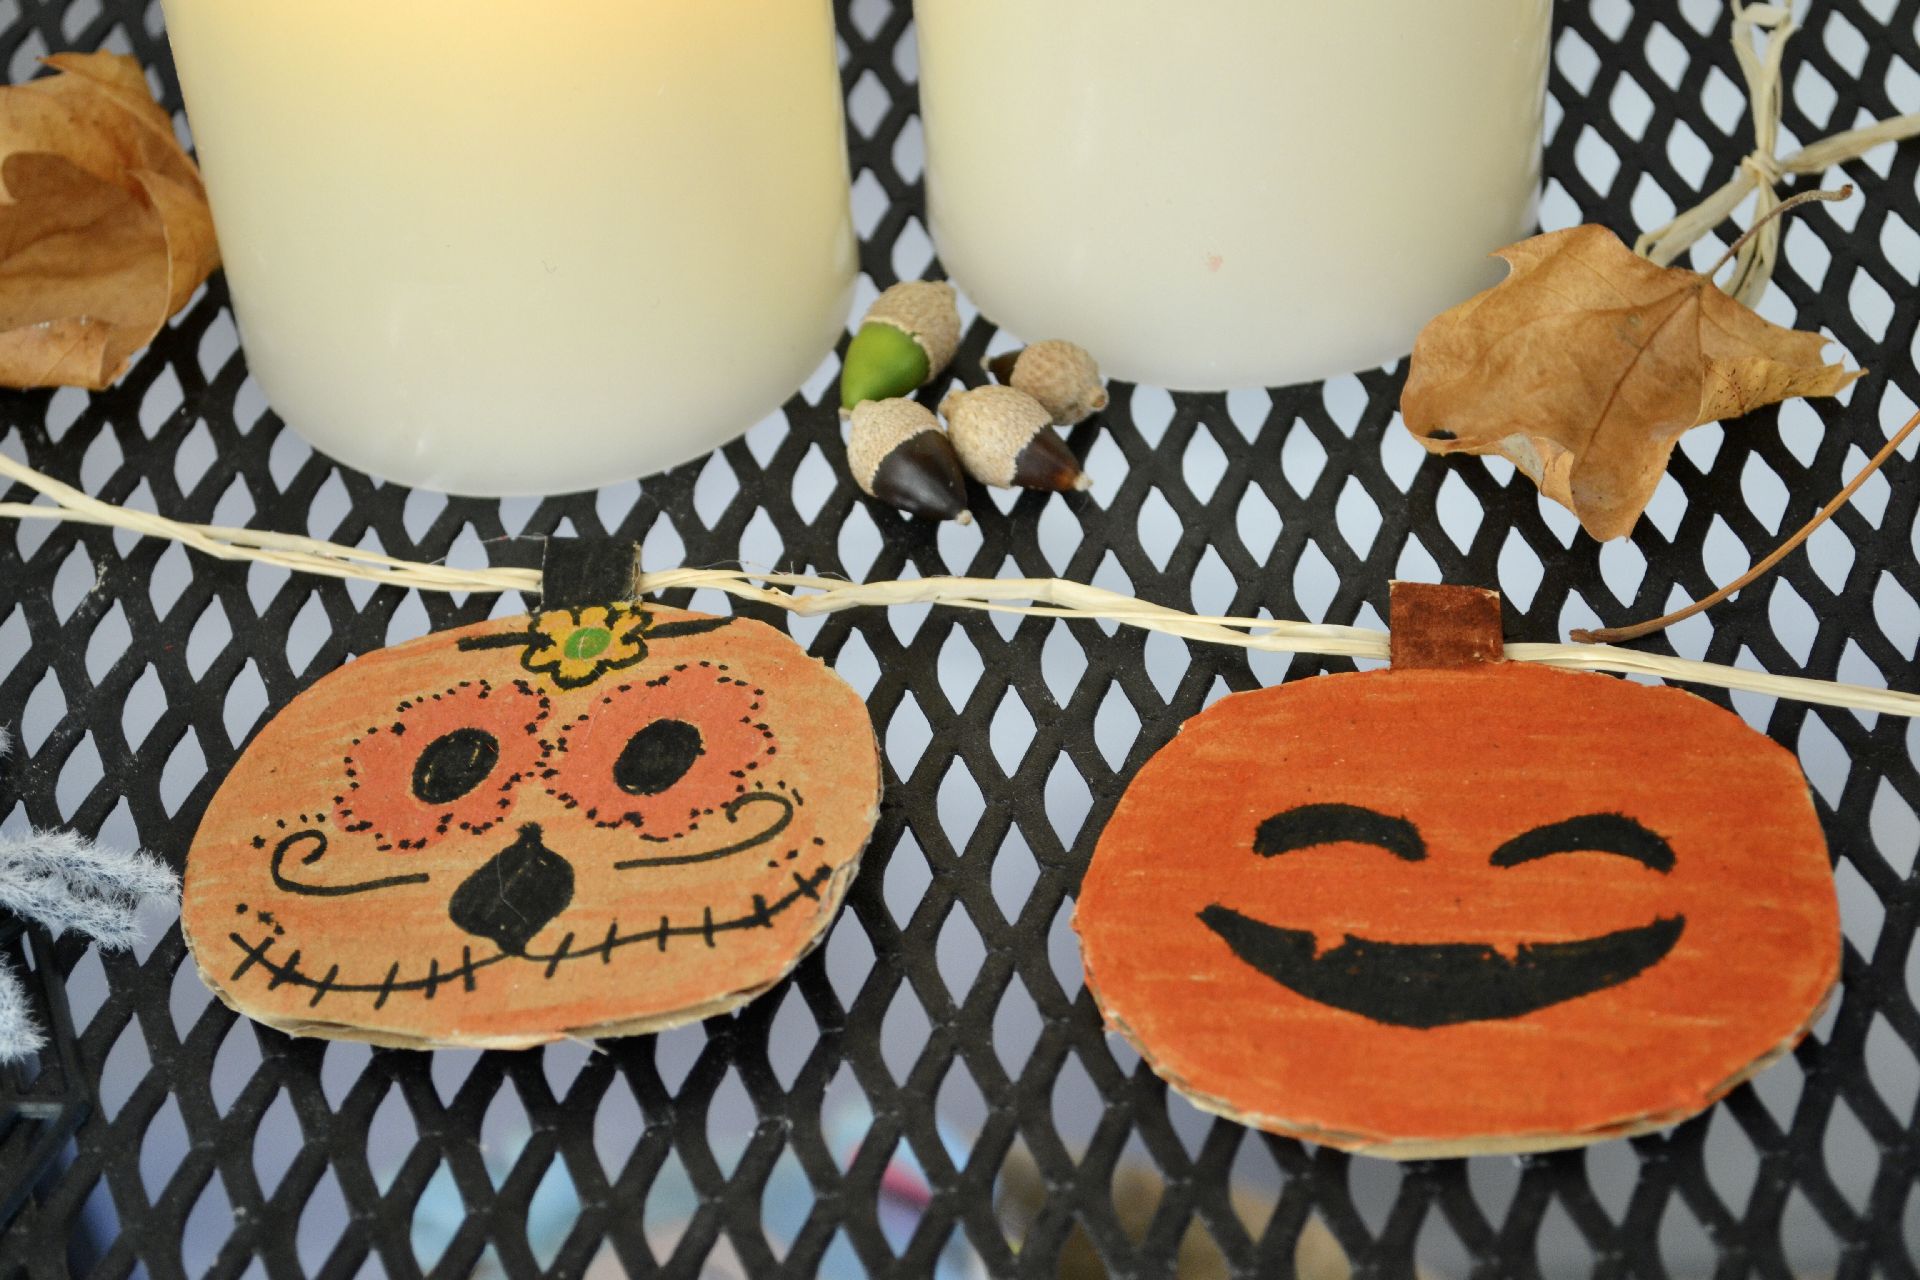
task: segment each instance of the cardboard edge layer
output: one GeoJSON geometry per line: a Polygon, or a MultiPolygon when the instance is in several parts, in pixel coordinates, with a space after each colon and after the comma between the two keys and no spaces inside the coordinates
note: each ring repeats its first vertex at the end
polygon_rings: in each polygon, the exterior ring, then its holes
{"type": "Polygon", "coordinates": [[[1837,971],[1806,1021],[1786,1039],[1704,1093],[1698,1105],[1631,1118],[1587,1130],[1441,1138],[1370,1135],[1323,1128],[1275,1115],[1239,1112],[1229,1103],[1196,1089],[1161,1063],[1141,1038],[1111,1010],[1089,974],[1088,985],[1108,1030],[1128,1043],[1156,1075],[1199,1110],[1262,1131],[1355,1154],[1400,1161],[1534,1154],[1578,1148],[1605,1141],[1630,1138],[1672,1127],[1703,1114],[1737,1088],[1793,1052],[1827,1012],[1840,989],[1837,971]]]}

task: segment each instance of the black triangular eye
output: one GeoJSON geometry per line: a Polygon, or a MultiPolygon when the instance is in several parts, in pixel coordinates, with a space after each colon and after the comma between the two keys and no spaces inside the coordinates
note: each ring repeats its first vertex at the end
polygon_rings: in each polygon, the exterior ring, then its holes
{"type": "Polygon", "coordinates": [[[432,804],[447,804],[471,792],[483,782],[499,761],[500,745],[492,734],[476,728],[461,728],[442,735],[427,745],[415,762],[411,783],[413,794],[421,801],[432,804]]]}
{"type": "Polygon", "coordinates": [[[612,771],[615,784],[629,795],[648,796],[660,794],[679,782],[691,769],[703,750],[702,735],[694,725],[674,718],[652,721],[633,735],[615,762],[612,771]]]}

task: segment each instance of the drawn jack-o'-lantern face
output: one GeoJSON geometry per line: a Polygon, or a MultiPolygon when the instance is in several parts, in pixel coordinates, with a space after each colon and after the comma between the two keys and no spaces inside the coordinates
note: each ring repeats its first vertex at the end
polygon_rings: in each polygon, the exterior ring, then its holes
{"type": "Polygon", "coordinates": [[[1838,910],[1821,828],[1794,758],[1728,713],[1679,690],[1497,662],[1323,677],[1227,698],[1192,721],[1135,778],[1099,842],[1076,912],[1089,982],[1107,1016],[1171,1082],[1203,1105],[1277,1132],[1396,1157],[1550,1148],[1671,1124],[1707,1105],[1802,1037],[1838,975],[1838,910]]]}
{"type": "Polygon", "coordinates": [[[772,628],[649,606],[621,605],[550,611],[437,635],[360,658],[303,693],[263,730],[214,799],[189,855],[182,924],[209,985],[246,1014],[287,1030],[400,1044],[527,1045],[564,1036],[639,1032],[733,1008],[781,978],[817,940],[837,909],[877,816],[879,756],[858,694],[772,628]]]}

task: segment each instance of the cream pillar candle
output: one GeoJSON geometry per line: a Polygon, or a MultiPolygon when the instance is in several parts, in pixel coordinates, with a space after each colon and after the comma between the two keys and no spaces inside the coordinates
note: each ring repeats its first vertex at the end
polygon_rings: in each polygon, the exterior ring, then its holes
{"type": "Polygon", "coordinates": [[[932,231],[945,266],[988,316],[1029,340],[1061,336],[1087,346],[1113,375],[1194,390],[1288,383],[1371,366],[1406,353],[1423,322],[1499,277],[1486,254],[1529,233],[1535,216],[1551,4],[1543,0],[921,0],[916,3],[932,231]]]}
{"type": "Polygon", "coordinates": [[[479,494],[554,492],[586,487],[677,464],[723,442],[781,404],[830,350],[846,321],[856,263],[830,0],[570,0],[537,6],[494,0],[163,0],[249,365],[276,409],[296,429],[343,462],[407,483],[479,494]]]}

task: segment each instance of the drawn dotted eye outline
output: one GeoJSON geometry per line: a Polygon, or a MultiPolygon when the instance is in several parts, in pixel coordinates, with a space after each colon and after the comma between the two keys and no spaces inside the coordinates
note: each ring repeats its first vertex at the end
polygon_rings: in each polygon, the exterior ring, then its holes
{"type": "MultiPolygon", "coordinates": [[[[501,688],[482,676],[456,682],[438,692],[411,696],[396,703],[389,725],[371,725],[352,739],[342,759],[344,789],[333,797],[335,816],[342,832],[372,840],[378,852],[417,851],[457,830],[470,835],[482,835],[502,824],[512,810],[521,784],[537,774],[545,745],[538,732],[551,715],[552,697],[546,690],[520,678],[501,688]],[[420,707],[471,694],[480,702],[504,694],[515,694],[532,700],[532,717],[519,726],[519,735],[491,735],[501,747],[529,739],[533,746],[515,754],[523,759],[522,767],[512,769],[496,788],[492,815],[483,820],[457,819],[460,803],[471,800],[473,790],[465,791],[431,817],[432,833],[425,836],[401,836],[357,810],[352,802],[362,789],[361,760],[354,752],[376,735],[402,736],[406,731],[406,716],[420,707]]],[[[490,782],[501,767],[497,761],[482,782],[490,782]]],[[[446,734],[436,734],[426,742],[430,746],[446,734]]],[[[384,780],[390,790],[394,779],[384,780]]]]}
{"type": "MultiPolygon", "coordinates": [[[[778,755],[777,735],[764,717],[766,689],[735,675],[727,664],[704,660],[679,664],[654,679],[621,684],[597,697],[593,707],[560,725],[552,739],[541,739],[545,793],[570,811],[584,808],[583,818],[604,831],[627,827],[637,830],[642,841],[668,843],[699,830],[703,821],[723,811],[729,801],[759,788],[756,781],[765,761],[778,755]],[[598,806],[587,806],[584,799],[564,785],[563,764],[576,730],[621,696],[640,690],[668,688],[678,676],[710,675],[716,685],[747,691],[746,713],[733,723],[758,737],[762,746],[736,768],[727,770],[732,790],[709,804],[692,804],[685,809],[686,817],[671,825],[667,834],[646,830],[647,815],[631,809],[609,816],[598,806]]],[[[669,713],[636,726],[634,733],[660,721],[679,718],[669,713]]],[[[700,756],[705,756],[709,735],[703,731],[700,756]]],[[[630,742],[632,734],[621,736],[622,743],[630,742]]],[[[645,798],[658,801],[659,795],[645,798]]]]}

